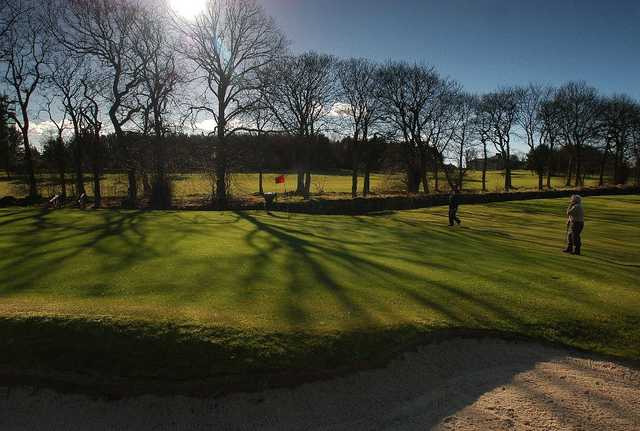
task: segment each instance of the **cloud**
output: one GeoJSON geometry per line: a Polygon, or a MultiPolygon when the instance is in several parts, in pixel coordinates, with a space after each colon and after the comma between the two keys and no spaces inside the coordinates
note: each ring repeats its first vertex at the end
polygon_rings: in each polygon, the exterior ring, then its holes
{"type": "MultiPolygon", "coordinates": [[[[50,120],[45,121],[36,121],[30,123],[29,132],[29,138],[33,145],[41,147],[47,139],[57,137],[57,129],[54,123],[50,120]]],[[[66,120],[64,124],[65,129],[62,136],[66,139],[70,138],[73,134],[73,126],[71,120],[66,120]]]]}
{"type": "Polygon", "coordinates": [[[30,125],[30,135],[35,136],[48,136],[56,133],[56,128],[53,122],[49,120],[45,121],[39,122],[32,122],[30,125]]]}
{"type": "MultiPolygon", "coordinates": [[[[209,118],[201,121],[196,122],[191,130],[192,132],[199,133],[203,132],[208,133],[214,132],[216,130],[217,124],[213,118],[209,118]]],[[[227,125],[228,130],[239,127],[247,127],[247,124],[237,119],[232,119],[227,125]]]]}
{"type": "Polygon", "coordinates": [[[217,124],[215,120],[211,118],[212,119],[206,119],[195,123],[194,128],[195,131],[200,131],[211,132],[215,131],[217,124]]]}
{"type": "Polygon", "coordinates": [[[341,102],[338,102],[334,103],[330,110],[328,115],[331,117],[341,117],[339,118],[348,117],[350,114],[350,105],[346,103],[341,102]]]}

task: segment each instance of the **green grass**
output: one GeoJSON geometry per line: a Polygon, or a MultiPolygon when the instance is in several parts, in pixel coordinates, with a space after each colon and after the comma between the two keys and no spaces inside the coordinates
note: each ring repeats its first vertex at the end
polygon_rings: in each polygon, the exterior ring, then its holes
{"type": "Polygon", "coordinates": [[[461,207],[462,227],[448,228],[445,207],[367,216],[324,216],[255,212],[153,212],[102,210],[86,212],[67,210],[46,213],[31,209],[0,209],[0,353],[0,366],[85,370],[111,374],[191,376],[252,371],[321,369],[361,363],[383,357],[442,330],[486,330],[521,335],[627,358],[640,358],[640,196],[587,198],[585,202],[587,217],[582,258],[563,254],[565,199],[525,201],[461,207]]]}
{"type": "MultiPolygon", "coordinates": [[[[209,178],[203,174],[181,174],[174,176],[174,198],[179,201],[183,199],[204,198],[212,192],[209,178]]],[[[346,172],[341,174],[313,174],[311,192],[316,195],[339,194],[351,194],[351,174],[346,172]]],[[[378,194],[403,192],[402,174],[373,174],[371,178],[371,191],[378,194]]],[[[243,197],[254,194],[258,191],[258,174],[233,174],[232,179],[232,194],[237,197],[243,197]]],[[[127,190],[127,179],[125,174],[105,174],[102,184],[102,197],[125,197],[127,190]]],[[[538,189],[538,178],[531,171],[513,171],[512,176],[513,186],[517,189],[538,189]]],[[[0,179],[0,197],[7,195],[24,198],[28,193],[28,187],[23,182],[0,179]]],[[[39,190],[43,196],[51,196],[60,189],[56,179],[50,175],[40,175],[39,190]]],[[[491,192],[502,191],[504,186],[504,178],[502,172],[490,170],[487,174],[487,190],[491,192]]],[[[481,191],[481,172],[469,171],[464,181],[464,190],[481,191]]],[[[282,192],[284,187],[275,184],[275,178],[280,173],[266,173],[263,179],[264,192],[282,192]]],[[[565,183],[563,176],[552,177],[552,188],[563,188],[565,183]]],[[[290,173],[287,177],[287,191],[295,190],[296,176],[290,173]]],[[[585,182],[585,186],[596,186],[598,182],[596,177],[588,177],[585,182]]],[[[92,185],[89,177],[85,185],[88,195],[92,196],[92,185]]],[[[440,188],[447,188],[446,180],[442,174],[440,181],[440,188]]],[[[359,177],[358,191],[361,193],[363,178],[359,177]]]]}

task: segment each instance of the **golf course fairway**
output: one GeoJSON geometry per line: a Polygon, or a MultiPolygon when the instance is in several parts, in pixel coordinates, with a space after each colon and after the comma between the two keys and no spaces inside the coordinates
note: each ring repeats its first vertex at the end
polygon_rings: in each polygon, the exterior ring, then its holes
{"type": "Polygon", "coordinates": [[[460,207],[461,226],[448,227],[446,207],[358,216],[326,216],[257,212],[65,210],[47,212],[31,208],[0,209],[0,353],[0,368],[20,373],[29,370],[85,373],[93,375],[176,379],[347,368],[376,363],[432,337],[455,333],[488,333],[530,338],[628,359],[640,359],[640,195],[585,198],[586,223],[582,256],[563,255],[566,199],[535,200],[460,207]]]}

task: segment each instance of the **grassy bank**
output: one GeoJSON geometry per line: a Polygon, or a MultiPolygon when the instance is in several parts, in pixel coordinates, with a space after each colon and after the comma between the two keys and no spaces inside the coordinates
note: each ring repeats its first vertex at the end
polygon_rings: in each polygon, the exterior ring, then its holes
{"type": "Polygon", "coordinates": [[[267,214],[260,212],[219,212],[59,211],[46,213],[30,209],[0,209],[0,344],[0,369],[76,371],[92,375],[184,378],[282,371],[303,373],[374,361],[427,337],[435,331],[482,330],[524,335],[627,358],[640,358],[640,228],[640,196],[587,198],[585,204],[588,217],[582,258],[560,254],[563,244],[565,199],[525,201],[462,207],[462,227],[447,228],[446,207],[358,217],[267,214]]]}

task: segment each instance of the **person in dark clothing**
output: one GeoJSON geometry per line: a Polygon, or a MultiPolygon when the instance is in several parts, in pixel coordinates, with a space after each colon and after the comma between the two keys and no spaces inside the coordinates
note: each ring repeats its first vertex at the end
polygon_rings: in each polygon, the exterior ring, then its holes
{"type": "Polygon", "coordinates": [[[458,205],[458,200],[457,191],[454,187],[451,191],[449,198],[449,226],[454,226],[454,221],[459,225],[461,224],[461,220],[457,217],[458,205]]]}
{"type": "Polygon", "coordinates": [[[573,195],[570,200],[570,204],[566,212],[568,217],[567,224],[568,229],[567,240],[567,246],[562,252],[578,255],[581,255],[581,234],[584,227],[584,210],[582,206],[582,198],[578,195],[573,195]]]}

